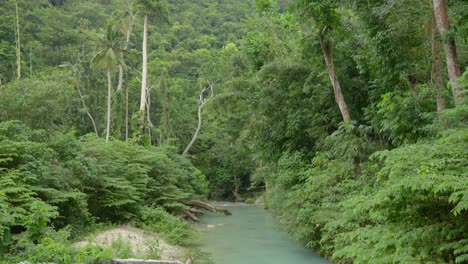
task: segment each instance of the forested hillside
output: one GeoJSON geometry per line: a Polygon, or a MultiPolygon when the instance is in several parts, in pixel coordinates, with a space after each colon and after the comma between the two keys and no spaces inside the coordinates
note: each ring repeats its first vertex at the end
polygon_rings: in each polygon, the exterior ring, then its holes
{"type": "Polygon", "coordinates": [[[186,208],[180,201],[191,199],[251,200],[263,193],[266,205],[287,228],[289,235],[335,263],[465,263],[468,259],[468,107],[466,97],[468,82],[468,7],[463,0],[426,0],[255,0],[4,0],[0,4],[0,262],[15,263],[21,260],[62,263],[89,262],[111,258],[115,252],[92,246],[79,249],[70,246],[70,241],[101,224],[131,223],[163,233],[174,244],[190,245],[193,233],[181,218],[186,208]]]}

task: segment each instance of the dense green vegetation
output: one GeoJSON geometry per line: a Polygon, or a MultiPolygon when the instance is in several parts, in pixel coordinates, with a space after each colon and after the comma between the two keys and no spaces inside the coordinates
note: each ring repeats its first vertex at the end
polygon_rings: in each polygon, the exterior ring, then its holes
{"type": "MultiPolygon", "coordinates": [[[[174,213],[183,206],[177,201],[206,193],[207,187],[204,177],[187,159],[177,154],[174,148],[166,146],[140,146],[114,141],[108,143],[90,134],[79,139],[71,132],[66,134],[56,133],[49,135],[43,130],[32,130],[17,121],[2,122],[0,128],[1,145],[1,169],[0,193],[2,242],[1,247],[3,253],[18,254],[26,259],[30,256],[32,261],[61,261],[53,259],[38,259],[33,252],[45,250],[40,247],[50,247],[49,243],[62,243],[49,240],[57,234],[47,226],[51,224],[57,229],[62,229],[70,235],[76,234],[99,222],[120,223],[142,218],[144,225],[151,225],[167,233],[170,241],[179,244],[186,244],[187,240],[178,236],[188,232],[187,226],[179,226],[181,232],[172,233],[168,230],[162,230],[168,220],[173,224],[178,223],[171,216],[159,213],[163,209],[174,213]]],[[[43,258],[51,253],[45,252],[43,258]]],[[[61,246],[57,251],[63,251],[61,246]]]]}
{"type": "Polygon", "coordinates": [[[104,0],[7,0],[0,2],[0,227],[0,260],[7,263],[20,261],[90,262],[115,256],[116,250],[94,247],[74,249],[69,240],[101,223],[134,223],[142,228],[159,231],[172,243],[185,245],[191,242],[192,232],[179,217],[185,207],[179,201],[190,198],[239,199],[257,195],[257,191],[266,191],[266,204],[286,226],[291,236],[337,263],[465,263],[468,259],[468,107],[465,97],[468,84],[467,6],[461,1],[447,1],[450,27],[445,33],[434,13],[433,3],[446,2],[439,0],[383,0],[375,1],[353,0],[280,0],[176,0],[160,1],[104,0]],[[198,124],[196,107],[203,102],[201,129],[187,155],[180,155],[191,141],[198,124]],[[452,58],[458,59],[459,75],[453,67],[452,58]],[[447,56],[456,44],[457,56],[447,56]]]}

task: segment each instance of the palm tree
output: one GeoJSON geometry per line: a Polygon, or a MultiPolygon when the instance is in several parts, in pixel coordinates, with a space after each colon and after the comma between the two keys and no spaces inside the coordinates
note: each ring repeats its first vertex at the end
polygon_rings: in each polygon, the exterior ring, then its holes
{"type": "Polygon", "coordinates": [[[99,36],[99,49],[98,53],[94,56],[92,60],[92,65],[99,66],[106,71],[107,81],[107,88],[108,92],[107,97],[107,115],[106,138],[106,142],[109,142],[110,134],[111,118],[111,114],[112,80],[112,71],[114,67],[118,62],[122,60],[122,50],[120,40],[120,32],[113,24],[109,24],[105,32],[99,36]]]}

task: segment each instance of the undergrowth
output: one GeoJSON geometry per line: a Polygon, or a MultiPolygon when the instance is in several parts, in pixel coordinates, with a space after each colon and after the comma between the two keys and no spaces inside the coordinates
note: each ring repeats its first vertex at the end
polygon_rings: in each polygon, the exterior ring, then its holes
{"type": "MultiPolygon", "coordinates": [[[[188,226],[177,216],[184,206],[177,201],[205,195],[207,191],[207,183],[201,172],[194,167],[188,159],[176,153],[176,149],[169,146],[141,146],[115,141],[107,142],[92,135],[77,138],[72,131],[67,134],[55,133],[49,134],[42,130],[33,130],[18,121],[0,122],[0,261],[9,262],[28,260],[35,262],[47,261],[61,263],[72,263],[77,258],[91,261],[110,257],[109,250],[100,248],[73,249],[68,242],[92,227],[132,222],[161,233],[171,244],[184,245],[189,244],[193,235],[188,226]]],[[[117,255],[126,255],[123,246],[117,255]]]]}
{"type": "Polygon", "coordinates": [[[365,152],[356,147],[365,144],[374,144],[361,141],[349,146],[353,141],[348,138],[356,133],[343,127],[332,135],[334,144],[330,146],[325,143],[322,148],[310,162],[301,152],[284,154],[278,163],[269,181],[268,204],[286,226],[290,227],[289,232],[292,237],[303,242],[323,255],[329,256],[337,263],[466,263],[468,259],[468,241],[466,235],[468,231],[468,131],[467,126],[468,108],[466,102],[455,109],[446,110],[438,116],[434,123],[425,128],[427,134],[434,135],[393,149],[365,152]],[[361,153],[360,159],[360,174],[356,174],[356,153],[349,150],[356,150],[361,153]]]}

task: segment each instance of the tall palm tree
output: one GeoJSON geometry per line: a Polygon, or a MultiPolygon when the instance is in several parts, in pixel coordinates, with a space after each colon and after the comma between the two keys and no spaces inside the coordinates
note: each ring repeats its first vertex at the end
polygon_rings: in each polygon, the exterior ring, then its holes
{"type": "Polygon", "coordinates": [[[107,115],[106,138],[106,142],[109,142],[110,134],[111,118],[112,76],[112,72],[117,63],[122,60],[122,50],[120,38],[120,32],[113,24],[109,24],[106,29],[99,37],[99,50],[92,60],[92,65],[100,67],[105,70],[107,78],[107,88],[108,92],[107,97],[107,115]]]}

